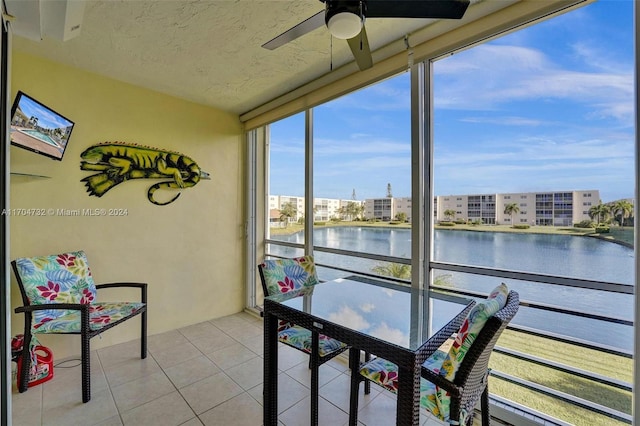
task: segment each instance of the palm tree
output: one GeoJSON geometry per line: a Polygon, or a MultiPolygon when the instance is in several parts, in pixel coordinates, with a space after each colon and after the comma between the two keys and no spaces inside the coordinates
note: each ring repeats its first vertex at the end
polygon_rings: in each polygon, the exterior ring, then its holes
{"type": "Polygon", "coordinates": [[[362,208],[361,204],[356,202],[351,201],[347,203],[345,211],[347,216],[348,216],[349,220],[353,220],[358,218],[362,212],[362,208]]]}
{"type": "Polygon", "coordinates": [[[280,216],[279,218],[281,222],[285,220],[285,227],[287,227],[290,220],[290,219],[295,217],[297,213],[297,210],[295,205],[291,202],[287,202],[282,204],[280,211],[280,216]]]}
{"type": "Polygon", "coordinates": [[[347,212],[347,208],[344,206],[342,206],[335,210],[341,220],[346,220],[347,218],[348,213],[347,212]]]}
{"type": "Polygon", "coordinates": [[[405,222],[407,221],[407,217],[406,213],[402,212],[400,212],[396,214],[395,219],[400,222],[405,222]]]}
{"type": "Polygon", "coordinates": [[[600,200],[598,205],[593,206],[589,209],[588,214],[591,219],[595,219],[597,221],[597,225],[600,225],[600,223],[604,222],[610,213],[610,209],[607,205],[603,204],[601,200],[600,200]]]}
{"type": "Polygon", "coordinates": [[[378,265],[372,268],[372,271],[377,274],[384,276],[395,277],[393,278],[410,279],[411,277],[411,265],[396,263],[390,263],[378,265]]]}
{"type": "Polygon", "coordinates": [[[621,227],[624,225],[624,219],[630,216],[634,209],[633,204],[627,200],[618,200],[610,205],[611,214],[615,217],[619,215],[619,223],[621,227]]]}
{"type": "Polygon", "coordinates": [[[451,209],[448,209],[443,212],[445,219],[450,220],[454,217],[455,217],[456,211],[451,209]]]}
{"type": "Polygon", "coordinates": [[[434,286],[447,287],[453,287],[454,285],[452,281],[452,277],[453,278],[451,274],[442,274],[440,275],[434,276],[433,283],[434,286]]]}
{"type": "Polygon", "coordinates": [[[354,208],[354,212],[356,219],[363,219],[364,215],[364,205],[360,203],[353,203],[355,204],[354,208]]]}
{"type": "Polygon", "coordinates": [[[513,219],[513,215],[519,212],[520,211],[519,207],[517,203],[510,203],[505,206],[504,213],[510,216],[510,220],[513,227],[514,224],[513,219]]]}
{"type": "MultiPolygon", "coordinates": [[[[411,279],[411,265],[395,263],[389,263],[376,266],[371,270],[380,275],[403,279],[411,279]]],[[[451,274],[439,274],[441,275],[434,276],[433,285],[441,287],[453,287],[452,276],[451,274]]]]}

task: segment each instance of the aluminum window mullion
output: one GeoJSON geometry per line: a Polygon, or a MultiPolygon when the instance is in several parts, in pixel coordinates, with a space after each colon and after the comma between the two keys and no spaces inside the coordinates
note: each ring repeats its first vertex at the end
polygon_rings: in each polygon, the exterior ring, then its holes
{"type": "MultiPolygon", "coordinates": [[[[638,231],[638,210],[637,205],[640,200],[640,177],[639,173],[640,161],[640,141],[638,137],[638,129],[640,125],[640,118],[638,114],[640,110],[640,98],[638,95],[638,88],[640,85],[640,35],[638,29],[640,22],[640,10],[636,1],[634,4],[634,35],[635,73],[634,77],[635,81],[634,91],[635,119],[635,163],[634,167],[635,171],[634,212],[634,255],[636,260],[635,265],[635,286],[637,287],[640,282],[640,268],[638,265],[638,247],[640,247],[640,234],[638,231]]],[[[640,389],[640,356],[637,355],[640,351],[640,339],[638,335],[637,327],[640,322],[640,298],[637,292],[635,294],[635,309],[634,316],[636,325],[634,329],[634,389],[640,389]]],[[[632,405],[633,419],[634,424],[640,425],[640,399],[634,392],[632,405]]]]}
{"type": "Polygon", "coordinates": [[[425,247],[427,247],[428,236],[424,231],[427,226],[426,221],[424,197],[425,191],[424,147],[425,141],[425,92],[424,88],[425,82],[425,63],[419,63],[411,66],[411,172],[411,195],[412,199],[411,242],[411,286],[418,289],[428,287],[428,282],[425,286],[425,279],[428,275],[425,259],[425,247]]]}
{"type": "Polygon", "coordinates": [[[313,235],[314,213],[313,182],[313,109],[308,109],[305,113],[305,213],[304,234],[305,232],[304,246],[306,255],[313,255],[313,235]]]}
{"type": "Polygon", "coordinates": [[[256,278],[254,265],[257,261],[257,247],[256,243],[257,237],[256,229],[257,213],[257,137],[257,130],[252,130],[246,133],[247,153],[247,214],[245,225],[245,232],[246,256],[248,260],[246,264],[246,295],[245,304],[247,308],[254,308],[257,304],[256,289],[256,278]]]}

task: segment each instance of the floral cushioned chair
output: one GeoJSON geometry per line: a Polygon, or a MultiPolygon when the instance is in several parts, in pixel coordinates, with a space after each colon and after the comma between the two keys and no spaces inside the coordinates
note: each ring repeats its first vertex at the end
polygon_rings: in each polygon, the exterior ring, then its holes
{"type": "Polygon", "coordinates": [[[83,402],[90,401],[90,350],[89,339],[122,322],[142,313],[141,336],[141,358],[147,358],[146,330],[147,318],[146,292],[147,283],[116,283],[95,285],[85,253],[80,251],[55,255],[16,259],[11,262],[21,293],[24,306],[16,308],[16,313],[25,313],[24,339],[21,375],[18,379],[19,392],[27,391],[29,373],[35,366],[33,360],[35,356],[34,349],[38,344],[36,334],[81,334],[82,379],[82,394],[83,402]],[[112,288],[115,287],[136,287],[141,289],[141,302],[105,302],[97,301],[97,289],[112,288]]]}
{"type": "MultiPolygon", "coordinates": [[[[504,283],[492,290],[487,300],[474,306],[456,334],[428,358],[422,366],[422,372],[420,401],[421,406],[440,419],[452,425],[473,425],[473,415],[469,415],[480,398],[482,406],[482,425],[489,425],[488,374],[488,364],[490,355],[501,333],[517,312],[519,305],[518,292],[510,291],[504,283]]],[[[396,365],[379,357],[360,366],[359,373],[352,374],[351,391],[357,393],[359,382],[364,379],[369,380],[392,392],[397,394],[398,378],[398,369],[396,365]]],[[[357,400],[351,399],[351,413],[357,413],[357,400]]]]}
{"type": "MultiPolygon", "coordinates": [[[[266,260],[258,266],[263,289],[265,296],[289,292],[312,286],[319,283],[313,256],[303,256],[289,259],[266,260]]],[[[278,337],[280,342],[302,351],[310,355],[309,367],[312,371],[312,400],[317,402],[318,394],[318,367],[346,350],[348,346],[341,342],[321,334],[318,335],[318,349],[313,351],[312,340],[312,331],[286,321],[280,320],[278,327],[278,337]]],[[[365,391],[367,395],[370,391],[370,385],[367,380],[365,391]]],[[[311,416],[318,415],[312,411],[311,416]]],[[[365,359],[369,359],[369,355],[365,355],[365,359]]]]}

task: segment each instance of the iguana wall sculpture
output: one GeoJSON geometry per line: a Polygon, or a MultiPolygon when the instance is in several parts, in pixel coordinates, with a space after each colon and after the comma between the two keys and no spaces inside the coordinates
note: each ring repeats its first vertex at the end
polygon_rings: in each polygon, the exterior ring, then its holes
{"type": "Polygon", "coordinates": [[[157,205],[166,205],[171,203],[179,197],[180,193],[167,202],[156,201],[153,197],[154,192],[159,189],[175,189],[192,187],[202,179],[210,179],[209,174],[201,170],[195,161],[188,157],[179,153],[135,144],[120,142],[106,142],[89,147],[81,155],[81,170],[100,171],[81,180],[85,184],[90,195],[100,197],[115,186],[127,180],[134,179],[160,179],[171,178],[171,180],[154,184],[149,188],[147,196],[150,202],[157,205]]]}

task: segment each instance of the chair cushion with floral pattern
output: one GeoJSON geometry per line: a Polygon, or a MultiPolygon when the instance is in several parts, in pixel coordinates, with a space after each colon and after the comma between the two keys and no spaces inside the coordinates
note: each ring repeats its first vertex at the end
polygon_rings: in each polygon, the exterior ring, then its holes
{"type": "MultiPolygon", "coordinates": [[[[21,278],[26,295],[31,305],[37,305],[55,303],[93,303],[96,299],[96,289],[85,253],[80,251],[53,255],[16,259],[16,265],[21,278]]],[[[33,311],[34,324],[42,323],[45,319],[49,320],[66,316],[73,312],[68,310],[52,310],[48,311],[33,311]]]]}
{"type": "MultiPolygon", "coordinates": [[[[502,283],[493,290],[485,301],[476,305],[469,313],[457,333],[454,335],[426,360],[423,366],[451,381],[453,380],[460,364],[477,336],[489,318],[505,306],[509,291],[507,285],[502,283]]],[[[398,383],[398,368],[396,364],[381,358],[377,358],[361,366],[360,372],[364,377],[394,393],[397,393],[398,383]]],[[[421,379],[421,405],[442,420],[449,422],[450,406],[450,395],[443,389],[424,379],[421,379]]],[[[465,424],[467,413],[463,410],[460,417],[460,424],[465,424]]]]}
{"type": "Polygon", "coordinates": [[[505,306],[509,291],[507,285],[503,283],[493,289],[493,290],[485,301],[474,306],[456,334],[454,342],[449,351],[447,357],[443,363],[440,375],[452,381],[457,371],[465,356],[471,346],[489,318],[505,306]]]}
{"type": "MultiPolygon", "coordinates": [[[[361,366],[360,372],[364,377],[394,393],[397,393],[398,385],[398,368],[396,364],[382,358],[378,357],[361,366]]],[[[436,373],[438,373],[445,358],[447,353],[441,350],[436,350],[425,362],[423,365],[436,373]]]]}
{"type": "MultiPolygon", "coordinates": [[[[279,341],[295,347],[307,353],[311,353],[311,348],[312,340],[311,331],[297,325],[293,325],[283,330],[279,331],[278,335],[279,341]]],[[[347,347],[344,343],[321,334],[319,336],[319,356],[324,357],[338,350],[340,350],[347,347]]]]}
{"type": "MultiPolygon", "coordinates": [[[[90,330],[98,330],[106,326],[129,316],[137,312],[145,306],[145,303],[133,302],[97,302],[90,305],[89,311],[90,330]]],[[[60,317],[46,317],[40,322],[33,325],[33,333],[79,333],[81,330],[81,315],[80,311],[75,311],[64,311],[69,313],[60,317]]],[[[52,310],[50,311],[40,311],[46,313],[54,313],[57,311],[52,310]]]]}
{"type": "Polygon", "coordinates": [[[285,293],[320,283],[317,277],[315,264],[312,256],[303,256],[301,257],[286,259],[275,259],[265,260],[261,265],[266,287],[269,295],[285,293]]]}
{"type": "MultiPolygon", "coordinates": [[[[381,358],[377,358],[366,363],[361,367],[360,372],[364,377],[392,392],[397,394],[398,386],[398,368],[396,364],[381,358]]],[[[438,395],[439,389],[432,383],[424,379],[421,379],[420,391],[421,389],[420,400],[421,406],[429,411],[435,416],[445,421],[449,421],[449,415],[450,397],[447,395],[438,395]]],[[[436,373],[439,373],[441,366],[447,355],[446,351],[440,350],[436,350],[422,365],[436,373]]]]}

